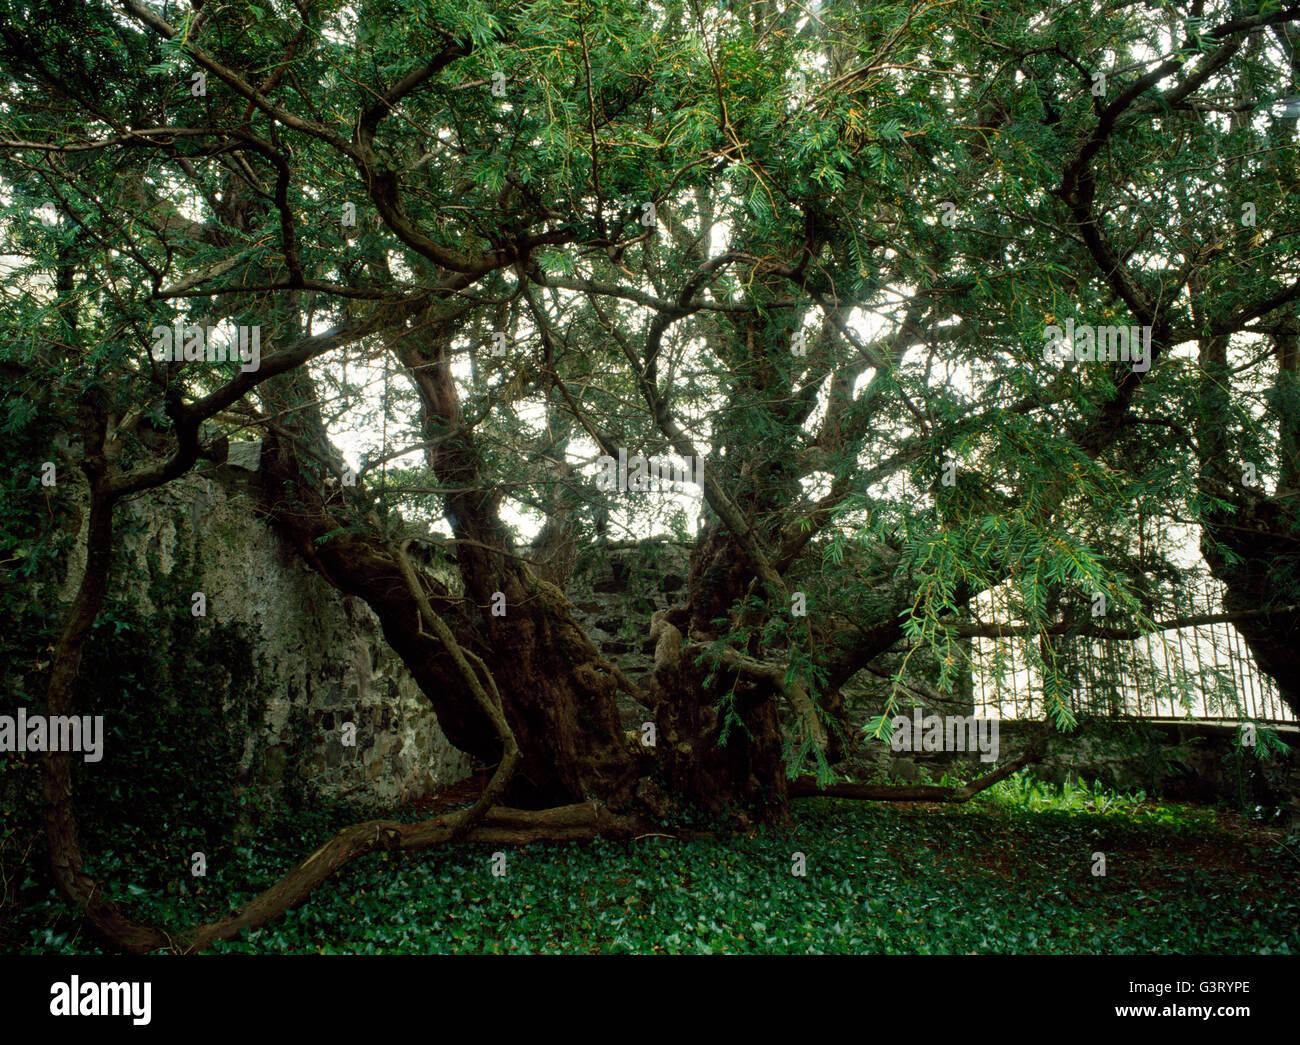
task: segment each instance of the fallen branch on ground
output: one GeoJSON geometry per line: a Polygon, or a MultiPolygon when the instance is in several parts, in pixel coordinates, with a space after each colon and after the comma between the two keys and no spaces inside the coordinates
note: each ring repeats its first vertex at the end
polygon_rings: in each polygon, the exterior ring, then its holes
{"type": "Polygon", "coordinates": [[[801,777],[790,782],[789,791],[791,798],[810,797],[834,797],[876,801],[908,801],[958,804],[966,802],[982,791],[1007,778],[1025,766],[1041,760],[1044,751],[1037,745],[1031,745],[1026,751],[1000,768],[960,787],[949,787],[937,785],[915,785],[905,786],[868,784],[859,782],[842,782],[820,787],[812,777],[801,777]]]}

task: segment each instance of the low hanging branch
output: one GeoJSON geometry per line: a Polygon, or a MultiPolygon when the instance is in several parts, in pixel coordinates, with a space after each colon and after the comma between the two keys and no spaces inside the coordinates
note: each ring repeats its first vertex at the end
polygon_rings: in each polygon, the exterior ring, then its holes
{"type": "Polygon", "coordinates": [[[503,743],[503,754],[494,774],[474,805],[459,817],[451,838],[457,840],[465,835],[502,796],[518,764],[520,751],[516,738],[505,717],[502,698],[490,671],[477,655],[461,646],[448,626],[434,611],[406,553],[412,539],[407,539],[398,547],[392,549],[411,595],[416,604],[423,635],[423,625],[428,625],[451,657],[475,700],[491,721],[503,743]],[[491,691],[489,696],[468,658],[472,658],[491,691]]]}
{"type": "MultiPolygon", "coordinates": [[[[74,801],[69,753],[51,750],[43,755],[47,832],[54,880],[65,899],[81,910],[97,937],[125,954],[162,950],[191,954],[267,923],[304,902],[314,890],[351,861],[372,851],[415,851],[450,842],[509,844],[590,839],[598,835],[630,840],[649,829],[646,821],[616,815],[592,802],[535,811],[495,807],[519,761],[519,747],[504,714],[500,693],[485,663],[471,651],[463,649],[429,603],[402,544],[396,555],[420,616],[446,648],[475,698],[496,728],[503,744],[503,757],[486,788],[470,809],[411,824],[388,820],[367,821],[343,829],[257,897],[225,918],[176,933],[134,919],[105,897],[99,883],[84,871],[74,801]]],[[[88,453],[84,466],[91,489],[86,566],[55,646],[46,701],[50,714],[72,715],[84,651],[108,588],[112,541],[112,511],[116,496],[103,458],[104,432],[102,424],[90,424],[85,431],[88,453]]]]}
{"type": "Polygon", "coordinates": [[[247,929],[259,927],[303,903],[315,889],[354,859],[374,851],[416,851],[456,841],[491,844],[524,844],[543,841],[559,842],[589,839],[599,835],[615,839],[628,839],[645,830],[645,824],[618,816],[589,802],[537,811],[498,807],[478,811],[478,803],[469,810],[410,824],[387,820],[366,821],[343,829],[262,894],[227,918],[200,927],[178,940],[161,937],[149,947],[123,948],[138,951],[152,950],[167,946],[184,953],[196,953],[214,942],[234,938],[247,929]]]}
{"type": "Polygon", "coordinates": [[[790,783],[789,792],[791,797],[834,797],[875,801],[916,802],[929,802],[953,804],[965,803],[978,794],[1030,764],[1040,761],[1045,753],[1042,741],[1035,741],[1019,756],[1000,768],[961,787],[948,787],[936,785],[916,785],[906,786],[876,785],[857,782],[834,783],[820,788],[813,777],[800,777],[790,783]]]}
{"type": "MultiPolygon", "coordinates": [[[[165,949],[191,954],[269,922],[304,902],[316,888],[354,859],[374,851],[414,851],[459,841],[492,844],[523,844],[541,841],[573,841],[602,836],[619,839],[633,838],[647,829],[646,823],[636,818],[618,816],[592,802],[536,811],[494,807],[518,764],[519,748],[503,713],[501,698],[489,671],[478,656],[460,646],[443,621],[433,612],[402,545],[396,552],[421,616],[448,649],[472,693],[499,730],[504,747],[502,760],[485,789],[470,809],[410,824],[387,820],[369,821],[344,828],[254,900],[225,918],[175,936],[160,929],[130,920],[115,905],[102,901],[98,884],[80,872],[80,852],[70,873],[57,876],[68,898],[82,906],[94,929],[111,945],[130,954],[165,949]],[[470,662],[476,662],[487,689],[470,662]]],[[[52,808],[75,828],[69,787],[52,808]]]]}

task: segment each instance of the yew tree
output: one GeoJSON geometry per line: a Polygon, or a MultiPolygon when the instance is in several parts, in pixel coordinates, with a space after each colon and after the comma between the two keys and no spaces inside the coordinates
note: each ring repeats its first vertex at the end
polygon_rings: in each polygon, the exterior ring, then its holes
{"type": "MultiPolygon", "coordinates": [[[[259,508],[323,579],[369,604],[454,745],[491,767],[491,780],[471,809],[416,824],[372,820],[343,831],[248,906],[212,924],[172,932],[132,920],[83,870],[68,754],[43,757],[48,844],[56,882],[102,936],[122,949],[199,948],[280,915],[351,858],[377,848],[631,835],[705,805],[739,828],[788,823],[791,797],[828,788],[834,766],[886,723],[916,657],[933,657],[942,689],[956,684],[971,626],[966,607],[996,588],[1039,663],[1052,728],[1071,727],[1070,679],[1052,653],[1055,636],[1144,634],[1177,577],[1168,527],[1197,525],[1206,563],[1226,586],[1225,612],[1297,709],[1300,221],[1296,158],[1298,5],[1285,3],[949,3],[339,0],[0,2],[0,139],[7,335],[0,347],[12,443],[52,446],[87,482],[84,570],[56,625],[41,678],[50,715],[75,711],[84,647],[109,591],[115,516],[125,501],[224,458],[237,440],[260,440],[259,508]],[[646,678],[628,679],[582,631],[566,593],[576,560],[611,539],[650,533],[691,542],[691,572],[673,607],[634,624],[655,655],[646,678]],[[1051,359],[1044,330],[1067,321],[1142,331],[1149,359],[1051,359]],[[676,494],[604,489],[599,458],[703,460],[701,487],[676,494]],[[157,358],[157,328],[258,329],[259,362],[157,358]],[[843,687],[903,653],[892,696],[872,721],[854,720],[843,687]],[[619,694],[643,704],[656,745],[628,740],[619,724],[619,694]],[[342,431],[362,432],[365,455],[344,454],[342,431]],[[1100,624],[1088,612],[1100,591],[1112,609],[1100,624]]],[[[7,550],[40,539],[14,526],[7,550]]]]}

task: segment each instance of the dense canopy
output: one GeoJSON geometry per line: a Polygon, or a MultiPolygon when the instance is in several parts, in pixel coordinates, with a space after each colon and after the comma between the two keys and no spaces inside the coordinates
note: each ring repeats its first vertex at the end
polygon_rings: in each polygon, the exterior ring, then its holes
{"type": "MultiPolygon", "coordinates": [[[[859,672],[933,656],[941,689],[955,684],[972,601],[995,590],[1043,680],[1053,727],[1073,725],[1064,636],[1143,634],[1201,565],[1225,586],[1224,607],[1292,709],[1300,709],[1300,85],[1300,6],[1271,0],[889,3],[356,0],[0,2],[0,233],[3,237],[3,570],[15,583],[6,608],[32,622],[9,641],[49,647],[31,673],[54,715],[74,709],[83,648],[108,590],[115,509],[252,439],[261,440],[264,511],[329,583],[370,603],[453,743],[496,769],[487,790],[467,812],[416,825],[358,824],[237,915],[192,931],[196,947],[274,917],[359,851],[470,839],[568,838],[624,831],[695,802],[728,810],[738,824],[784,822],[795,774],[827,768],[890,716],[852,722],[840,692],[859,672]],[[636,624],[656,650],[652,675],[632,681],[607,662],[575,621],[564,590],[576,556],[603,541],[655,533],[693,542],[691,573],[675,607],[636,624]],[[609,489],[601,457],[702,465],[676,492],[609,489]],[[54,526],[40,479],[44,462],[86,477],[85,527],[54,526]],[[659,731],[655,748],[628,747],[614,704],[620,689],[636,696],[659,731]],[[55,613],[39,587],[71,551],[85,562],[74,596],[55,613]]],[[[168,945],[166,935],[97,898],[79,849],[68,758],[52,753],[43,767],[55,879],[116,945],[140,951],[168,945]]]]}

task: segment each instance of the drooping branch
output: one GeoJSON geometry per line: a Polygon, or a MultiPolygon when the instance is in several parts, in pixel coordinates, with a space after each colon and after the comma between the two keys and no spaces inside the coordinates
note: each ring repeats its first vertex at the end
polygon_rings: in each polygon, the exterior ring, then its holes
{"type": "Polygon", "coordinates": [[[409,539],[393,551],[423,624],[427,624],[452,659],[475,700],[496,729],[503,746],[502,757],[489,782],[475,804],[460,817],[453,832],[452,841],[463,837],[503,795],[520,759],[520,750],[515,736],[506,719],[501,695],[487,665],[474,652],[463,649],[446,623],[435,613],[406,553],[409,539]],[[482,675],[482,681],[469,662],[471,656],[482,675]],[[484,681],[491,692],[484,690],[484,681]]]}
{"type": "MultiPolygon", "coordinates": [[[[223,64],[191,41],[186,41],[185,50],[201,66],[220,79],[269,117],[285,126],[323,141],[344,155],[356,156],[349,143],[327,127],[313,120],[301,117],[286,110],[252,86],[235,71],[223,64]]],[[[166,40],[172,40],[179,31],[138,0],[123,0],[122,6],[125,11],[166,40]]]]}
{"type": "MultiPolygon", "coordinates": [[[[97,417],[83,425],[86,453],[83,468],[90,488],[85,567],[75,595],[64,613],[62,626],[53,651],[46,691],[46,705],[49,716],[70,716],[74,713],[75,694],[85,648],[108,591],[113,534],[112,525],[113,504],[103,455],[104,425],[97,417]]],[[[73,793],[70,753],[54,749],[41,756],[46,827],[52,873],[56,886],[68,902],[83,911],[94,932],[114,946],[127,951],[151,950],[166,945],[167,937],[157,929],[130,919],[114,903],[104,900],[98,883],[84,872],[73,793]]]]}
{"type": "MultiPolygon", "coordinates": [[[[95,933],[111,947],[130,954],[166,949],[190,954],[275,919],[305,901],[316,888],[353,860],[376,850],[414,851],[457,841],[505,844],[586,839],[598,836],[632,838],[648,829],[640,818],[617,816],[594,802],[536,811],[492,808],[509,781],[518,759],[518,746],[501,710],[501,697],[485,665],[471,651],[463,650],[431,607],[403,548],[397,560],[420,612],[456,662],[472,692],[499,731],[505,749],[502,760],[484,792],[470,809],[412,824],[378,820],[346,827],[246,906],[226,917],[176,934],[132,919],[103,897],[99,884],[84,872],[72,791],[70,756],[66,751],[47,751],[42,758],[48,839],[55,882],[65,899],[82,910],[95,933]],[[487,689],[469,662],[475,660],[487,689]]],[[[102,425],[87,428],[87,457],[84,467],[92,489],[86,567],[55,647],[46,695],[50,715],[71,715],[84,648],[107,592],[112,538],[112,504],[104,472],[102,425]]]]}
{"type": "Polygon", "coordinates": [[[303,903],[315,889],[356,858],[377,851],[417,851],[456,841],[459,831],[463,842],[511,845],[582,840],[600,837],[626,840],[648,829],[646,821],[616,815],[593,802],[536,811],[496,807],[483,811],[478,822],[468,825],[465,811],[409,824],[388,820],[368,821],[343,829],[255,899],[223,920],[204,925],[180,938],[142,949],[151,950],[168,945],[184,953],[195,953],[216,942],[233,939],[246,930],[266,924],[303,903]]]}

